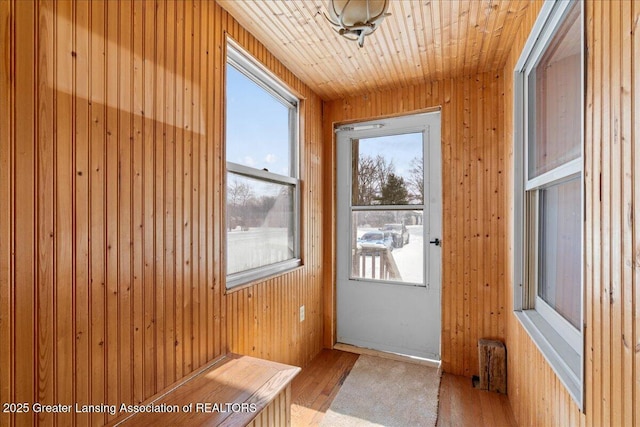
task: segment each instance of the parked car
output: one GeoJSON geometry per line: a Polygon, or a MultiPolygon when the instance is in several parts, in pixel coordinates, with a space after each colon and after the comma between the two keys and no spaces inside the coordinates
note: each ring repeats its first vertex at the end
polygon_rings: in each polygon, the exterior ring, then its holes
{"type": "Polygon", "coordinates": [[[380,230],[384,232],[386,231],[391,233],[393,237],[393,247],[400,248],[409,243],[410,235],[407,228],[404,223],[396,223],[394,224],[385,224],[380,230]]]}
{"type": "Polygon", "coordinates": [[[372,232],[367,232],[360,237],[357,242],[359,248],[386,248],[393,251],[393,236],[391,232],[371,231],[372,232]]]}

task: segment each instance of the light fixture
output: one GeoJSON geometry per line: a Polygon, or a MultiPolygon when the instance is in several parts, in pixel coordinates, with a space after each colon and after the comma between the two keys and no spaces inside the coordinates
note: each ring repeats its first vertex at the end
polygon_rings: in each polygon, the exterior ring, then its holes
{"type": "Polygon", "coordinates": [[[350,40],[357,40],[359,46],[363,47],[364,41],[364,37],[375,31],[382,20],[390,14],[386,12],[389,4],[389,0],[329,0],[327,9],[329,16],[325,15],[328,21],[337,28],[334,29],[341,35],[350,40]]]}

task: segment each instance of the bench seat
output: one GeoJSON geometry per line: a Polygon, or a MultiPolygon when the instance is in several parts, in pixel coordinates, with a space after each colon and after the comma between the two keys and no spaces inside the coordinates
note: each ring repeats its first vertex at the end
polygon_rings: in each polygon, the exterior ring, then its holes
{"type": "Polygon", "coordinates": [[[171,426],[231,426],[290,425],[291,382],[301,368],[246,356],[228,354],[214,364],[146,405],[152,405],[162,412],[138,412],[117,424],[119,426],[133,427],[137,426],[144,427],[160,425],[171,426]]]}

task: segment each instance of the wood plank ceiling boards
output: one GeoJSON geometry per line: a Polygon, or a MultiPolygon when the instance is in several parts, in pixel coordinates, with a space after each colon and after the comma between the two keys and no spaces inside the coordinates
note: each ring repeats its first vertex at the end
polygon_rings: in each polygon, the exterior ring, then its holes
{"type": "Polygon", "coordinates": [[[324,17],[327,2],[323,0],[274,0],[265,2],[244,0],[218,0],[220,4],[273,53],[288,68],[325,100],[329,100],[392,87],[406,87],[423,83],[499,70],[504,66],[520,20],[528,7],[529,1],[484,0],[436,1],[392,0],[389,6],[390,16],[385,19],[378,30],[366,38],[363,49],[337,34],[324,17]]]}

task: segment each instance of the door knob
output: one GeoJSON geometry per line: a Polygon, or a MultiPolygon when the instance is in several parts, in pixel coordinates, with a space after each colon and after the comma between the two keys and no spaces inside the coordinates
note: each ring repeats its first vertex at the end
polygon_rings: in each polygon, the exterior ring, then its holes
{"type": "Polygon", "coordinates": [[[436,239],[429,242],[431,244],[435,244],[436,246],[440,246],[441,244],[441,240],[438,238],[436,238],[436,239]]]}

